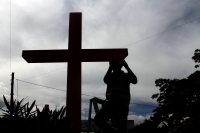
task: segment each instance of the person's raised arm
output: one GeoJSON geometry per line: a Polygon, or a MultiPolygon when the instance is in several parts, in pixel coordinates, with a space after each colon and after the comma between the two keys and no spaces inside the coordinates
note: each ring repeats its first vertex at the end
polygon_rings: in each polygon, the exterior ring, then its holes
{"type": "Polygon", "coordinates": [[[125,60],[122,62],[122,63],[126,70],[127,70],[130,77],[130,82],[134,84],[138,83],[137,82],[137,78],[130,68],[129,67],[125,60]]]}
{"type": "Polygon", "coordinates": [[[103,79],[106,84],[108,84],[110,80],[112,70],[110,65],[109,68],[105,76],[104,75],[104,79],[103,79]]]}

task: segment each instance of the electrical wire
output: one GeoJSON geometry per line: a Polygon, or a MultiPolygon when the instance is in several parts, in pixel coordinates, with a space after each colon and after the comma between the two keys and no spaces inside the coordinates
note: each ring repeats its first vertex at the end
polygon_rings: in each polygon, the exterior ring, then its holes
{"type": "MultiPolygon", "coordinates": [[[[175,29],[185,25],[191,23],[200,19],[200,18],[196,18],[198,19],[195,19],[185,23],[172,28],[158,33],[150,36],[137,41],[129,44],[127,45],[122,46],[121,48],[127,47],[134,44],[141,42],[156,36],[167,32],[175,29]]],[[[48,72],[43,73],[39,75],[35,76],[25,79],[25,80],[37,77],[42,76],[46,74],[48,74],[52,72],[54,72],[60,70],[64,68],[67,68],[65,67],[61,67],[63,68],[59,68],[48,72]]]]}
{"type": "Polygon", "coordinates": [[[10,1],[10,71],[11,69],[11,0],[10,1]]]}
{"type": "Polygon", "coordinates": [[[48,88],[57,90],[62,91],[66,91],[64,90],[63,90],[51,87],[47,86],[41,85],[34,83],[29,82],[18,79],[15,78],[16,80],[27,83],[39,86],[48,88]]]}
{"type": "Polygon", "coordinates": [[[121,48],[126,47],[132,45],[136,43],[138,43],[145,40],[149,39],[156,36],[167,32],[175,29],[185,25],[191,23],[200,19],[200,17],[194,20],[192,20],[183,24],[177,26],[172,28],[158,33],[145,38],[135,42],[129,44],[121,47],[121,48]]]}
{"type": "MultiPolygon", "coordinates": [[[[187,24],[191,23],[200,19],[200,18],[196,18],[198,19],[195,19],[185,23],[172,28],[158,33],[153,35],[140,40],[127,45],[122,46],[122,47],[126,47],[132,45],[136,43],[139,43],[140,42],[156,36],[167,32],[183,26],[187,24]]],[[[11,0],[10,1],[10,70],[11,68],[11,0]]],[[[44,87],[53,89],[62,91],[66,91],[64,90],[62,90],[55,88],[41,85],[29,82],[18,79],[19,81],[27,83],[36,85],[44,87]]],[[[37,77],[53,72],[60,70],[64,68],[67,68],[65,67],[61,67],[63,68],[56,69],[52,71],[48,72],[35,76],[28,78],[26,79],[29,79],[37,77]]],[[[144,104],[132,103],[130,104],[135,104],[144,106],[157,107],[157,106],[146,105],[144,104]]],[[[95,97],[90,95],[85,94],[81,94],[86,96],[95,97]]]]}
{"type": "MultiPolygon", "coordinates": [[[[43,87],[57,90],[62,91],[68,92],[65,90],[59,89],[51,87],[38,84],[25,81],[18,79],[15,78],[16,80],[26,83],[35,85],[43,87]]],[[[156,107],[158,106],[149,105],[143,104],[134,103],[131,103],[129,104],[134,104],[143,106],[156,107]]],[[[80,94],[82,95],[91,97],[95,97],[97,96],[94,96],[86,94],[80,94]]],[[[99,98],[104,100],[105,99],[101,97],[96,97],[99,98]]]]}
{"type": "MultiPolygon", "coordinates": [[[[131,43],[127,45],[121,46],[123,47],[127,47],[134,44],[144,41],[151,38],[167,32],[183,26],[187,24],[191,23],[200,19],[200,18],[196,18],[198,19],[193,20],[177,26],[172,28],[158,33],[145,38],[135,42],[131,43]]],[[[35,85],[48,88],[57,90],[62,91],[66,91],[64,90],[63,90],[51,87],[46,86],[33,83],[25,81],[19,79],[15,79],[17,80],[17,101],[18,99],[18,81],[19,81],[35,85]]],[[[11,0],[10,1],[10,71],[11,69],[11,49],[12,51],[11,44],[11,0]]],[[[61,67],[63,68],[56,69],[52,71],[48,72],[35,76],[28,78],[25,80],[34,78],[36,77],[43,76],[43,75],[51,73],[65,68],[67,67],[61,67]]],[[[145,106],[154,107],[158,107],[156,106],[155,106],[143,104],[133,103],[129,103],[131,104],[135,104],[145,106]]],[[[94,97],[94,96],[86,94],[81,94],[87,96],[94,97]]],[[[151,112],[142,112],[145,113],[153,113],[151,112]]],[[[103,99],[105,98],[100,98],[103,99]]],[[[81,110],[84,111],[86,110],[81,110]]]]}
{"type": "MultiPolygon", "coordinates": [[[[26,83],[35,85],[48,88],[57,90],[62,91],[68,92],[65,90],[59,89],[51,87],[38,84],[25,81],[18,79],[15,78],[16,80],[26,83]]],[[[82,95],[91,97],[95,97],[94,96],[86,94],[80,94],[82,95]]],[[[105,98],[98,97],[98,98],[103,99],[105,98]]]]}
{"type": "Polygon", "coordinates": [[[68,67],[61,67],[63,68],[59,68],[48,72],[43,73],[39,75],[35,76],[25,79],[24,80],[32,79],[33,78],[41,76],[47,74],[57,71],[68,67]]]}

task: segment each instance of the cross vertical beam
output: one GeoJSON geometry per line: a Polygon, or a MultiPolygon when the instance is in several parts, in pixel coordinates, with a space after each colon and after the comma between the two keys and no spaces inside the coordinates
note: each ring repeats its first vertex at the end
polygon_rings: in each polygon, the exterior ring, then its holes
{"type": "Polygon", "coordinates": [[[67,114],[66,112],[67,118],[72,118],[73,130],[74,133],[80,133],[81,127],[81,63],[80,56],[79,56],[74,53],[79,53],[81,49],[81,45],[82,35],[81,37],[82,31],[82,14],[80,13],[70,13],[69,28],[69,33],[68,50],[70,51],[69,56],[71,56],[72,61],[71,59],[68,63],[67,86],[67,102],[66,100],[67,106],[67,114]]]}
{"type": "Polygon", "coordinates": [[[67,102],[67,107],[66,116],[71,119],[71,122],[73,126],[73,133],[80,133],[81,125],[81,62],[69,62],[68,65],[68,70],[67,87],[67,99],[66,104],[67,102]]]}

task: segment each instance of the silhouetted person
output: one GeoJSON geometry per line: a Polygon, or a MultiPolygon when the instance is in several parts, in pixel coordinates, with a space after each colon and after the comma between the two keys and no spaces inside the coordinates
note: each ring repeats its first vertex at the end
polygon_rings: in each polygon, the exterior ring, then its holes
{"type": "Polygon", "coordinates": [[[96,115],[94,119],[95,124],[100,128],[101,128],[104,133],[125,133],[126,131],[127,115],[128,117],[130,98],[130,83],[136,84],[137,82],[137,78],[133,72],[131,70],[128,65],[125,61],[119,62],[121,61],[110,61],[110,65],[108,70],[104,78],[104,81],[107,85],[106,98],[105,103],[100,110],[96,115]],[[106,121],[107,121],[112,118],[115,122],[117,127],[117,130],[113,129],[106,121]],[[123,65],[129,73],[124,73],[121,69],[123,65]]]}

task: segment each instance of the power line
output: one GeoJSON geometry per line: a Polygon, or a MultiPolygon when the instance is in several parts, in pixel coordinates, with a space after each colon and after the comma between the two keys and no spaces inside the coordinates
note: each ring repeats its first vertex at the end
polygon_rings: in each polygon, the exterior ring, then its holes
{"type": "Polygon", "coordinates": [[[60,70],[65,68],[67,67],[61,67],[63,68],[59,68],[48,72],[43,73],[39,75],[35,76],[25,79],[24,80],[30,79],[41,76],[47,74],[60,70]]]}
{"type": "MultiPolygon", "coordinates": [[[[65,90],[63,90],[51,87],[38,84],[25,81],[18,79],[15,78],[16,80],[26,83],[35,85],[48,88],[57,90],[62,91],[68,92],[65,90]]],[[[129,103],[131,104],[135,104],[145,106],[153,107],[157,107],[158,106],[149,105],[134,103],[129,103]]],[[[82,95],[92,97],[97,97],[95,96],[94,96],[86,94],[80,94],[82,95]]],[[[106,98],[98,97],[96,98],[104,99],[106,98]]]]}
{"type": "MultiPolygon", "coordinates": [[[[134,44],[138,43],[151,38],[156,36],[167,32],[175,29],[185,25],[191,23],[200,19],[200,18],[196,18],[198,19],[193,20],[177,26],[172,28],[158,33],[153,35],[140,40],[124,46],[122,47],[127,47],[134,44]]],[[[57,90],[64,91],[66,90],[63,90],[51,87],[46,86],[33,83],[25,81],[18,79],[17,80],[17,84],[18,82],[18,80],[22,82],[23,82],[35,85],[44,87],[57,90]]],[[[10,70],[11,68],[11,0],[10,1],[10,70]]],[[[67,67],[64,67],[48,72],[35,76],[28,78],[26,79],[29,79],[37,77],[50,73],[66,68],[67,67]]],[[[154,107],[158,107],[156,106],[148,105],[144,104],[132,103],[129,104],[135,104],[145,106],[154,107]]],[[[85,94],[81,94],[87,96],[93,97],[95,96],[85,94]]],[[[17,85],[17,96],[18,94],[18,84],[17,85]]],[[[102,99],[104,99],[103,97],[102,99]]]]}
{"type": "MultiPolygon", "coordinates": [[[[198,19],[193,20],[177,26],[172,28],[158,33],[153,35],[140,40],[127,45],[121,47],[126,47],[132,45],[136,43],[139,43],[140,42],[156,36],[167,32],[169,31],[180,27],[193,22],[199,20],[200,18],[196,18],[198,19]]],[[[11,67],[11,0],[10,1],[10,69],[11,67]]],[[[44,87],[53,89],[62,91],[66,91],[65,90],[61,90],[56,88],[45,86],[33,83],[17,79],[19,80],[19,81],[27,83],[36,85],[44,87]]],[[[29,79],[37,77],[53,72],[57,71],[61,69],[65,68],[67,67],[64,67],[48,72],[35,76],[28,78],[29,79]]],[[[147,105],[143,104],[138,104],[139,105],[154,107],[157,107],[155,106],[147,105]]],[[[83,94],[81,94],[87,96],[94,97],[94,96],[83,94]]],[[[136,104],[138,103],[130,103],[132,104],[136,104]]]]}
{"type": "MultiPolygon", "coordinates": [[[[180,27],[193,22],[199,20],[200,18],[198,18],[196,19],[185,23],[172,28],[158,33],[151,36],[145,38],[137,41],[129,44],[127,45],[122,46],[121,48],[129,46],[143,41],[151,38],[164,33],[169,31],[180,27]]],[[[45,73],[35,76],[28,78],[26,79],[29,79],[41,76],[46,74],[60,70],[64,68],[67,68],[65,67],[61,67],[63,68],[59,68],[45,73]]]]}
{"type": "MultiPolygon", "coordinates": [[[[39,86],[48,88],[57,90],[62,91],[68,92],[65,90],[59,89],[51,87],[38,84],[25,81],[18,79],[15,78],[16,80],[27,83],[39,86]]],[[[95,97],[90,95],[85,94],[80,94],[83,95],[93,97],[95,97]]]]}
{"type": "Polygon", "coordinates": [[[62,91],[66,91],[64,90],[63,90],[51,87],[47,86],[41,85],[34,83],[29,82],[18,79],[15,78],[16,80],[27,83],[39,86],[48,88],[62,91]]]}
{"type": "Polygon", "coordinates": [[[169,31],[180,27],[193,22],[199,20],[200,18],[198,18],[196,19],[185,23],[172,28],[158,33],[153,35],[140,40],[127,45],[121,47],[126,47],[132,45],[136,43],[139,43],[140,42],[148,39],[156,36],[164,33],[169,31]]]}
{"type": "Polygon", "coordinates": [[[11,0],[10,1],[10,71],[11,69],[11,0]]]}

